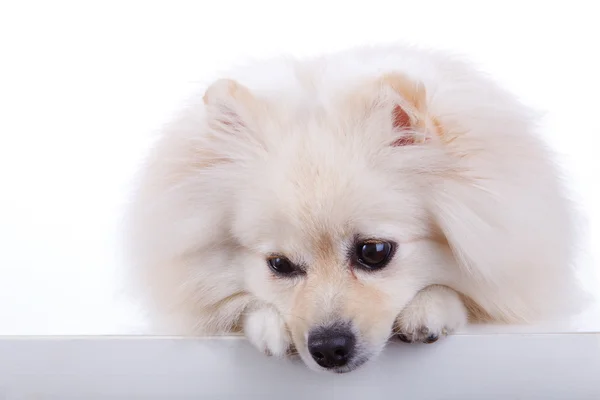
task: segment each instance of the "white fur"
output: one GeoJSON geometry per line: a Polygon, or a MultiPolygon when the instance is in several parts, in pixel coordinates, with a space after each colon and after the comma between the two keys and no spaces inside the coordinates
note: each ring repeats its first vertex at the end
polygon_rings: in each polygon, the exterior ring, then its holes
{"type": "Polygon", "coordinates": [[[291,345],[291,340],[285,326],[285,322],[278,312],[270,306],[263,306],[250,311],[244,316],[244,332],[249,341],[256,347],[269,355],[280,357],[285,355],[291,345]]]}
{"type": "Polygon", "coordinates": [[[466,308],[459,296],[455,291],[443,286],[432,285],[420,291],[399,315],[396,324],[396,328],[399,334],[405,335],[409,341],[416,342],[422,342],[427,340],[431,335],[436,340],[441,337],[453,332],[466,324],[468,319],[468,313],[466,308]]]}
{"type": "Polygon", "coordinates": [[[316,368],[306,351],[306,331],[342,312],[358,324],[365,356],[376,356],[389,336],[398,315],[413,301],[401,322],[407,331],[422,323],[437,331],[458,328],[467,318],[457,295],[445,289],[414,296],[429,285],[444,285],[469,297],[495,321],[526,322],[561,315],[572,310],[579,290],[571,266],[575,236],[574,222],[551,153],[537,136],[534,115],[510,95],[467,64],[446,54],[398,46],[355,49],[307,60],[277,59],[248,65],[223,76],[236,82],[218,81],[191,101],[176,119],[166,127],[142,171],[129,214],[129,242],[133,281],[139,285],[162,332],[181,334],[224,334],[244,324],[244,315],[259,301],[267,306],[245,317],[246,335],[262,350],[283,355],[289,329],[293,343],[307,364],[316,368]],[[430,123],[412,131],[429,141],[412,146],[390,147],[397,135],[390,118],[391,103],[407,106],[411,101],[382,86],[368,86],[386,73],[400,73],[425,89],[424,108],[439,122],[448,141],[437,138],[430,123]],[[391,264],[378,274],[348,273],[347,247],[355,234],[393,239],[400,245],[391,264]],[[276,251],[308,267],[305,278],[281,279],[273,277],[264,258],[276,251]],[[355,103],[363,96],[375,104],[362,112],[355,103]]]}

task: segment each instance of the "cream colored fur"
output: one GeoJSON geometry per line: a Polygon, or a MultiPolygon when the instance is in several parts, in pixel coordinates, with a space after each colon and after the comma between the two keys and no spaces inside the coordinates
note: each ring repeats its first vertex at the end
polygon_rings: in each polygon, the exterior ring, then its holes
{"type": "Polygon", "coordinates": [[[261,351],[283,356],[292,344],[309,367],[319,369],[305,349],[308,329],[341,316],[353,322],[364,360],[377,356],[391,335],[398,332],[417,340],[431,334],[442,335],[467,323],[466,302],[473,318],[504,322],[531,322],[571,312],[579,289],[571,266],[575,233],[570,205],[565,196],[551,152],[537,136],[535,116],[496,84],[464,62],[446,54],[398,46],[354,49],[308,60],[279,59],[256,63],[231,72],[199,94],[165,130],[143,167],[128,215],[128,248],[133,269],[131,276],[147,300],[151,316],[161,333],[199,335],[221,334],[241,329],[261,351]],[[348,246],[356,235],[396,240],[399,248],[388,267],[373,273],[352,270],[347,259],[348,246]],[[273,276],[265,259],[273,251],[307,267],[307,276],[287,279],[273,276]],[[395,127],[393,113],[399,105],[411,123],[408,130],[395,127]]]}

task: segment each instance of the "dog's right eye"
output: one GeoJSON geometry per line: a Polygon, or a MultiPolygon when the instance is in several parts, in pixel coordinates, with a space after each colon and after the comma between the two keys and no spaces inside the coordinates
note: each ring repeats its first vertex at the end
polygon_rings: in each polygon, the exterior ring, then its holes
{"type": "Polygon", "coordinates": [[[292,263],[290,260],[282,256],[276,255],[268,258],[267,261],[270,268],[276,273],[282,275],[292,275],[297,274],[302,272],[302,270],[292,263]]]}

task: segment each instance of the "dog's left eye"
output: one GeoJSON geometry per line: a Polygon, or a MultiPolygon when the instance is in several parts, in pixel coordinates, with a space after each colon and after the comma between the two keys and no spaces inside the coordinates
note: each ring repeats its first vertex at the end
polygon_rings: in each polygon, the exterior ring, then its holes
{"type": "Polygon", "coordinates": [[[369,270],[374,270],[384,268],[391,259],[393,255],[394,247],[392,243],[384,241],[367,241],[356,244],[356,259],[359,265],[369,270]]]}
{"type": "Polygon", "coordinates": [[[303,271],[285,257],[277,255],[273,255],[267,259],[268,264],[271,269],[278,274],[283,275],[292,275],[297,274],[303,271]]]}

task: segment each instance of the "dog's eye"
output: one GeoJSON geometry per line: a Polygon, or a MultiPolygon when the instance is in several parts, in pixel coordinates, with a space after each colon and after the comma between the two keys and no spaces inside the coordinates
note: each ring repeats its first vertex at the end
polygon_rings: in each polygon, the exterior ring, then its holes
{"type": "Polygon", "coordinates": [[[393,255],[394,246],[392,243],[383,241],[367,241],[356,244],[356,257],[359,264],[367,269],[372,270],[383,268],[390,260],[393,255]]]}
{"type": "Polygon", "coordinates": [[[268,258],[267,261],[271,269],[278,274],[285,275],[289,275],[296,274],[302,271],[296,266],[288,259],[282,256],[276,255],[268,258]]]}

